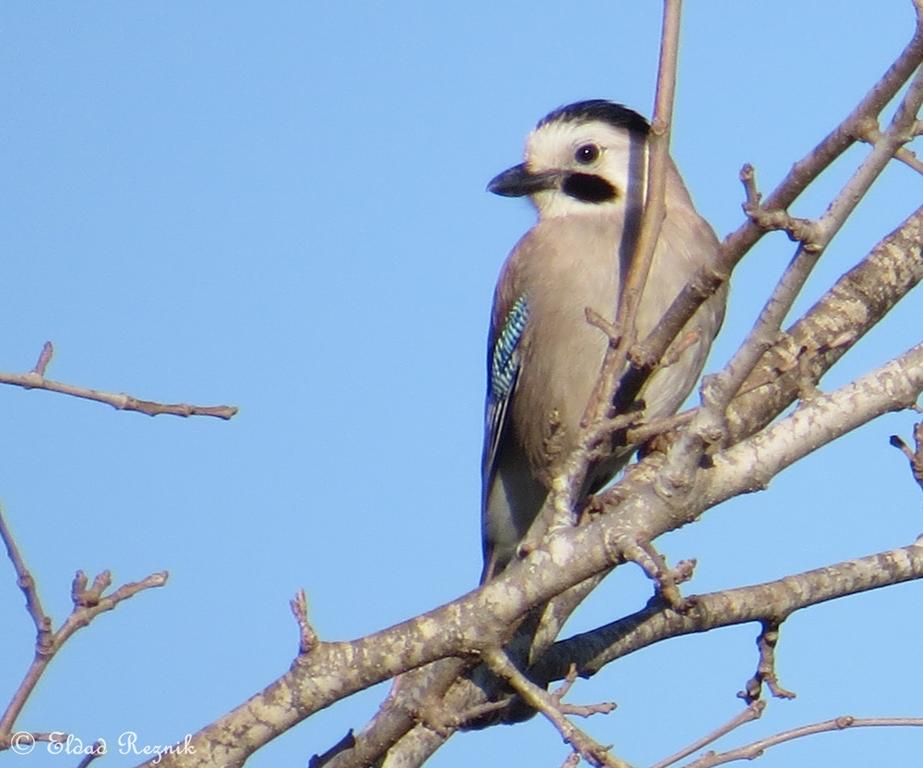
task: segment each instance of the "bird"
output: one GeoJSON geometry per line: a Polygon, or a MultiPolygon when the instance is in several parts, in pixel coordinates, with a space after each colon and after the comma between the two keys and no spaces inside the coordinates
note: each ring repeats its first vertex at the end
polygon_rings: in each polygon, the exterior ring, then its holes
{"type": "MultiPolygon", "coordinates": [[[[576,446],[581,420],[599,374],[610,338],[587,321],[588,309],[613,323],[638,234],[645,196],[650,125],[643,116],[622,104],[595,98],[559,107],[541,119],[527,137],[523,161],[489,181],[488,191],[504,197],[528,197],[537,211],[537,221],[513,248],[502,267],[494,293],[488,337],[484,442],[482,457],[482,504],[483,584],[503,571],[515,557],[518,548],[543,506],[552,482],[576,446]]],[[[639,339],[653,330],[676,297],[700,267],[717,259],[719,243],[711,227],[697,212],[672,159],[667,162],[664,218],[635,318],[639,339]]],[[[656,370],[639,393],[647,420],[674,414],[694,387],[724,316],[726,293],[724,286],[700,306],[677,339],[686,339],[671,364],[656,370]]],[[[584,495],[598,491],[627,463],[635,449],[627,446],[592,471],[584,486],[584,495]]]]}

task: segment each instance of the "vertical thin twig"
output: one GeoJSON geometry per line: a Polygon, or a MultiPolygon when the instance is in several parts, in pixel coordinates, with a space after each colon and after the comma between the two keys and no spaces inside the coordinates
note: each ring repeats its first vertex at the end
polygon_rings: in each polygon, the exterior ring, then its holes
{"type": "Polygon", "coordinates": [[[551,529],[570,524],[574,507],[590,466],[592,453],[598,444],[600,433],[611,428],[608,422],[619,378],[626,365],[628,353],[634,342],[637,308],[644,290],[665,213],[665,191],[677,67],[682,0],[664,0],[660,56],[653,117],[647,143],[646,193],[635,250],[621,292],[614,327],[618,334],[618,341],[609,345],[583,419],[584,427],[578,447],[569,458],[565,481],[555,486],[552,496],[554,511],[551,529]]]}
{"type": "Polygon", "coordinates": [[[615,324],[622,334],[623,355],[633,335],[638,305],[647,280],[656,244],[665,214],[665,189],[675,91],[682,0],[665,0],[662,27],[661,48],[654,110],[648,142],[647,190],[638,239],[619,305],[615,324]]]}

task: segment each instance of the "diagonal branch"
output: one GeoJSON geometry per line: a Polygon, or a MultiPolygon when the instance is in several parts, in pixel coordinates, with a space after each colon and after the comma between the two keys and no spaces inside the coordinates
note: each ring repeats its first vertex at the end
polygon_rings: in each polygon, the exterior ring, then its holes
{"type": "Polygon", "coordinates": [[[534,679],[549,681],[563,678],[574,663],[582,677],[591,677],[611,662],[666,639],[753,622],[780,622],[797,611],[846,596],[923,578],[923,542],[908,546],[791,575],[779,580],[693,596],[688,612],[680,613],[660,605],[652,605],[607,625],[558,641],[530,672],[534,679]]]}
{"type": "MultiPolygon", "coordinates": [[[[830,303],[842,304],[844,292],[850,305],[861,310],[833,308],[821,303],[812,311],[818,320],[809,318],[796,326],[793,337],[776,346],[780,350],[799,339],[818,340],[811,350],[811,367],[818,377],[876,322],[920,279],[920,232],[923,215],[922,208],[884,243],[879,245],[868,263],[854,271],[839,291],[833,290],[830,303]],[[848,320],[859,326],[854,334],[847,327],[835,334],[842,341],[835,344],[833,336],[824,336],[825,325],[834,316],[839,327],[848,320]]],[[[879,114],[923,60],[923,25],[917,25],[911,40],[888,69],[850,113],[812,151],[802,158],[764,201],[764,206],[785,209],[831,164],[854,143],[860,121],[879,114]]],[[[749,219],[723,242],[721,262],[715,269],[703,269],[676,300],[660,324],[631,354],[639,360],[626,375],[637,375],[634,368],[656,363],[701,303],[725,281],[734,265],[766,231],[749,219]]],[[[778,365],[779,355],[772,349],[747,381],[728,416],[734,440],[757,430],[786,407],[800,390],[778,365]],[[759,405],[760,395],[770,404],[768,408],[759,405]],[[760,389],[753,391],[753,382],[760,382],[760,389]]],[[[413,719],[392,711],[386,704],[378,716],[358,736],[358,747],[376,744],[354,761],[347,751],[330,763],[340,768],[363,765],[388,749],[413,726],[413,719]]],[[[393,749],[407,755],[414,751],[413,764],[417,764],[444,742],[447,735],[438,735],[421,726],[409,731],[414,735],[393,749]]],[[[580,596],[560,611],[559,626],[580,601],[580,596]]]]}
{"type": "MultiPolygon", "coordinates": [[[[652,538],[697,518],[704,509],[734,495],[754,490],[754,471],[758,485],[796,460],[878,416],[915,400],[923,389],[923,343],[869,375],[830,394],[816,398],[766,431],[714,457],[714,467],[702,470],[701,491],[678,507],[662,498],[648,485],[638,481],[615,515],[603,515],[580,526],[567,528],[550,538],[547,548],[535,550],[479,589],[422,616],[352,642],[317,643],[308,654],[297,657],[290,670],[244,704],[191,737],[189,754],[164,756],[161,766],[241,766],[250,753],[307,716],[354,692],[440,658],[465,655],[497,645],[524,615],[564,590],[624,560],[626,548],[634,547],[638,531],[646,531],[652,538]]],[[[876,574],[898,582],[899,563],[877,563],[876,574]]],[[[921,565],[923,549],[914,547],[898,554],[921,565]]]]}
{"type": "MultiPolygon", "coordinates": [[[[785,409],[800,394],[799,378],[806,374],[817,380],[923,278],[923,210],[922,206],[901,225],[873,248],[870,253],[832,287],[763,359],[733,402],[728,421],[733,443],[755,433],[785,409]],[[791,361],[807,354],[810,366],[793,365],[791,361]]],[[[415,721],[404,709],[386,706],[368,727],[356,735],[355,752],[343,752],[329,764],[336,767],[365,765],[391,748],[403,735],[409,733],[393,750],[407,756],[411,764],[418,764],[445,742],[449,732],[438,734],[422,726],[415,727],[415,721]]],[[[482,699],[467,699],[463,691],[476,694],[470,683],[462,682],[447,700],[447,708],[469,708],[482,699]]],[[[568,614],[564,609],[558,618],[558,626],[562,626],[568,614]]]]}
{"type": "Polygon", "coordinates": [[[665,768],[701,749],[739,727],[760,718],[766,706],[765,701],[757,701],[749,705],[739,713],[716,729],[679,751],[655,764],[652,768],[665,768]]]}
{"type": "Polygon", "coordinates": [[[739,760],[752,760],[760,756],[769,748],[779,744],[819,733],[841,731],[849,728],[864,727],[923,727],[923,718],[858,718],[847,715],[830,720],[794,728],[754,742],[748,745],[722,753],[707,753],[693,762],[686,764],[685,768],[709,768],[739,760]]]}
{"type": "Polygon", "coordinates": [[[566,743],[570,744],[582,758],[597,768],[630,768],[629,764],[610,754],[610,749],[601,745],[568,720],[563,711],[558,697],[531,682],[512,662],[507,654],[500,648],[484,650],[482,657],[491,671],[508,682],[526,702],[544,715],[557,729],[566,743]]]}
{"type": "Polygon", "coordinates": [[[186,417],[195,416],[209,416],[227,420],[233,417],[239,410],[233,406],[202,406],[187,404],[167,404],[144,400],[122,393],[112,393],[73,385],[45,378],[45,370],[53,354],[52,342],[46,342],[35,367],[30,372],[19,374],[0,372],[0,383],[20,387],[24,389],[40,389],[107,404],[118,410],[133,411],[152,416],[164,414],[186,417]]]}

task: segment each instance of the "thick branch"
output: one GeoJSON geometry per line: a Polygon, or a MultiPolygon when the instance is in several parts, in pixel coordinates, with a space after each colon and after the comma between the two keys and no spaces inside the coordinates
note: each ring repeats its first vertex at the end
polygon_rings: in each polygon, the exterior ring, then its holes
{"type": "Polygon", "coordinates": [[[836,283],[800,320],[787,330],[780,341],[764,356],[759,365],[744,383],[728,411],[729,442],[733,443],[761,429],[799,397],[806,377],[815,382],[923,279],[923,207],[920,207],[893,232],[876,245],[865,259],[839,279],[836,283]]]}
{"type": "Polygon", "coordinates": [[[319,643],[309,654],[299,657],[288,672],[250,700],[193,737],[194,754],[165,756],[164,766],[240,765],[253,750],[314,712],[354,692],[436,659],[496,645],[520,618],[555,595],[623,560],[642,530],[652,538],[696,518],[707,507],[740,493],[753,490],[754,457],[758,455],[761,483],[797,459],[875,417],[913,401],[923,389],[923,348],[921,344],[872,374],[829,395],[816,398],[768,431],[715,456],[713,468],[702,471],[700,491],[677,508],[641,483],[620,506],[616,515],[605,515],[582,526],[562,530],[524,560],[511,564],[501,575],[478,590],[425,615],[350,643],[319,643]]]}
{"type": "Polygon", "coordinates": [[[555,644],[531,673],[537,680],[548,681],[564,678],[572,664],[576,664],[580,675],[590,677],[610,662],[668,638],[752,622],[780,622],[796,611],[846,596],[916,579],[923,578],[923,544],[916,543],[909,546],[792,575],[775,581],[696,596],[690,599],[688,612],[679,613],[661,605],[653,605],[602,627],[576,635],[555,644]]]}
{"type": "MultiPolygon", "coordinates": [[[[760,429],[799,396],[805,374],[816,380],[923,278],[923,210],[923,206],[871,251],[868,256],[839,280],[763,359],[732,403],[728,423],[732,442],[738,441],[760,429]],[[806,365],[793,364],[800,356],[807,358],[806,365]]],[[[403,709],[384,708],[379,727],[371,727],[357,735],[356,762],[344,754],[330,765],[342,766],[361,765],[389,748],[411,728],[410,734],[396,749],[416,765],[445,741],[447,734],[437,734],[422,726],[413,728],[414,720],[403,709]]],[[[462,710],[482,700],[470,682],[462,681],[449,697],[462,710]],[[476,696],[466,698],[465,691],[476,696]]],[[[577,598],[561,612],[558,625],[562,626],[569,612],[580,600],[579,592],[577,598]]],[[[630,497],[633,491],[629,487],[615,492],[630,497]]]]}

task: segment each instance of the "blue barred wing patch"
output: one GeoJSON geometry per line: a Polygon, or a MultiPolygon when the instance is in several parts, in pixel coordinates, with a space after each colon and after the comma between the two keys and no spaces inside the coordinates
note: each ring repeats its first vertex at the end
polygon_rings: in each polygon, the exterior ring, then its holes
{"type": "Polygon", "coordinates": [[[514,303],[508,313],[492,350],[490,378],[490,394],[492,399],[497,400],[508,398],[514,386],[518,369],[518,356],[516,352],[528,319],[528,308],[525,297],[520,296],[514,303]]]}
{"type": "Polygon", "coordinates": [[[511,307],[489,351],[489,366],[485,422],[485,437],[482,470],[484,477],[485,493],[492,477],[496,456],[505,424],[508,404],[517,384],[520,367],[519,346],[528,320],[529,310],[525,297],[520,296],[511,307]]]}

